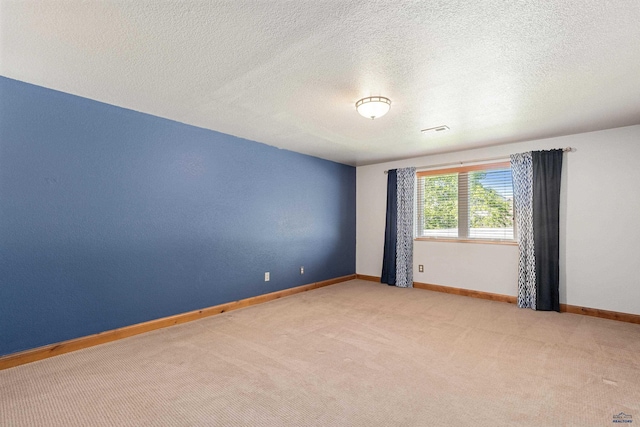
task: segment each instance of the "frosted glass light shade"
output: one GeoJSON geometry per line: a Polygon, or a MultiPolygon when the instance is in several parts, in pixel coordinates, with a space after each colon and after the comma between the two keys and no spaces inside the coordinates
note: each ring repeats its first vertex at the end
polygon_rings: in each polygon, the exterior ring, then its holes
{"type": "Polygon", "coordinates": [[[359,114],[360,114],[364,117],[374,119],[380,117],[384,115],[390,110],[390,106],[391,102],[388,98],[380,96],[372,96],[361,99],[356,102],[356,108],[359,114]]]}

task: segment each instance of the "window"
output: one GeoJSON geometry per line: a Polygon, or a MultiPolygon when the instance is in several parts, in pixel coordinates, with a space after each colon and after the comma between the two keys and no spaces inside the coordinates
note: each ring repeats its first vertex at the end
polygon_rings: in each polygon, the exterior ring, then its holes
{"type": "Polygon", "coordinates": [[[510,164],[505,162],[446,169],[417,172],[417,199],[416,238],[439,238],[477,241],[483,240],[514,241],[513,191],[510,164]]]}

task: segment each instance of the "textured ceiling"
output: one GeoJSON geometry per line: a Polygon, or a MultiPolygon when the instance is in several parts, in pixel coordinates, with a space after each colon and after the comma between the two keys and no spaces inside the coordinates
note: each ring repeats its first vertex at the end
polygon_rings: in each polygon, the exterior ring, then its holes
{"type": "Polygon", "coordinates": [[[0,1],[0,75],[338,162],[359,165],[415,156],[616,127],[640,123],[640,0],[476,1],[459,0],[411,1],[187,1],[0,1]],[[391,112],[373,121],[359,116],[353,107],[358,98],[378,94],[392,99],[391,112]],[[445,133],[422,134],[419,130],[445,124],[452,129],[445,133]]]}

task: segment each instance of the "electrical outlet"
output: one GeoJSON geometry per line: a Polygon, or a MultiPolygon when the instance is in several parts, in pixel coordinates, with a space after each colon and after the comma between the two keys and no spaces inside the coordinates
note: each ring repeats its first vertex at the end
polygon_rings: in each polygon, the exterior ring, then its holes
{"type": "Polygon", "coordinates": [[[269,272],[265,272],[264,278],[265,282],[271,281],[270,280],[270,274],[269,272]]]}
{"type": "Polygon", "coordinates": [[[424,272],[424,267],[423,265],[419,265],[418,267],[419,272],[424,272]]]}
{"type": "Polygon", "coordinates": [[[302,265],[300,268],[300,274],[303,275],[304,273],[304,268],[302,265]]]}

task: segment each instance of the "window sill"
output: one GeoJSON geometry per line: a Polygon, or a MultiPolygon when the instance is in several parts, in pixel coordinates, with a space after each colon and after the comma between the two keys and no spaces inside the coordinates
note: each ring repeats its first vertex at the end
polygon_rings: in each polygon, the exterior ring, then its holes
{"type": "Polygon", "coordinates": [[[437,242],[460,243],[488,244],[506,245],[517,246],[518,242],[515,240],[498,240],[476,239],[463,239],[449,238],[423,237],[414,238],[414,241],[437,242]]]}

